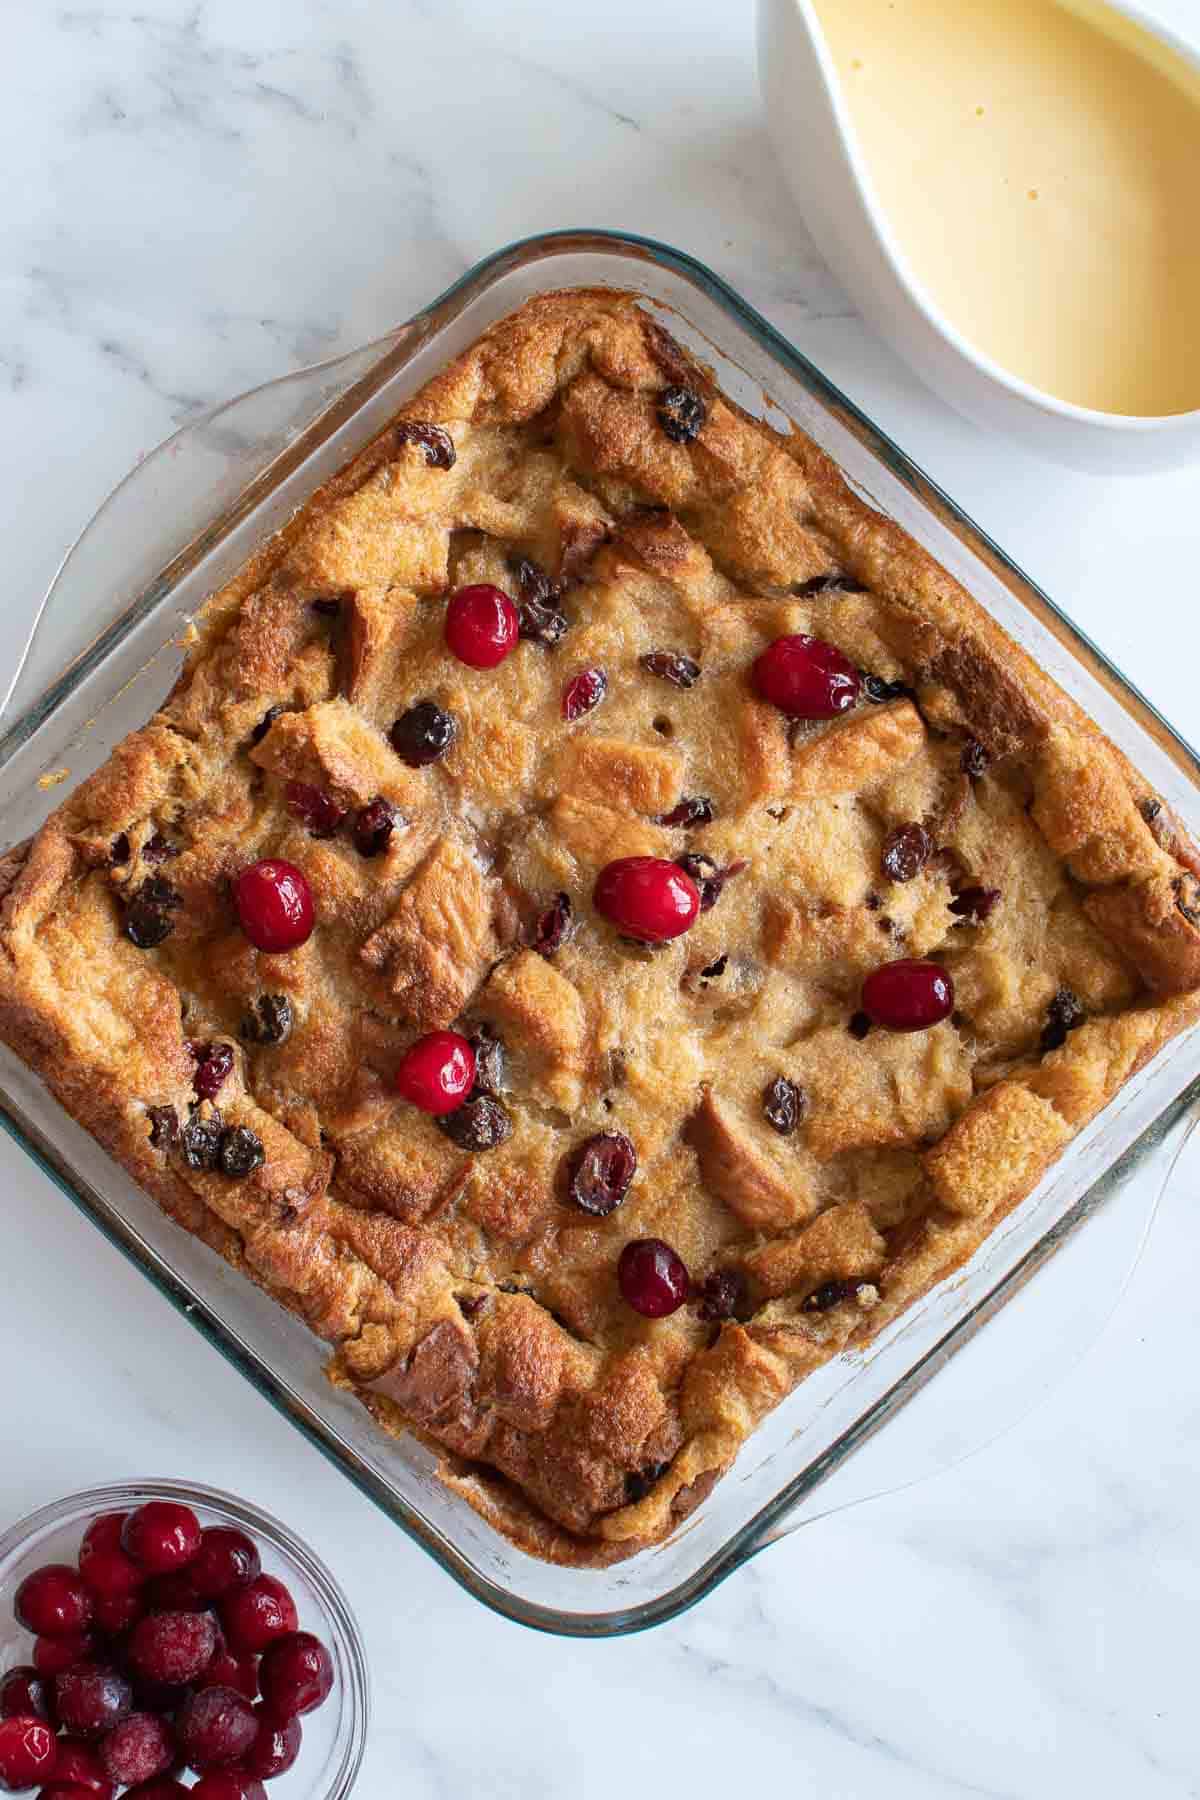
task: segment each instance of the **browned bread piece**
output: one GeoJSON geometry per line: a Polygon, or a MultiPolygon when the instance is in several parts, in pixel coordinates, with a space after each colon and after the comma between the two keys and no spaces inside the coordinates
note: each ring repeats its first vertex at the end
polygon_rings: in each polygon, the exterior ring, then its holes
{"type": "Polygon", "coordinates": [[[747,420],[627,296],[579,290],[532,300],[442,371],[209,605],[185,673],[162,711],[0,866],[0,1033],[169,1213],[309,1322],[332,1346],[331,1374],[392,1431],[415,1430],[444,1451],[446,1479],[500,1529],[543,1557],[598,1566],[659,1540],[702,1500],[762,1415],[826,1358],[864,1339],[963,1261],[1136,1069],[1195,1017],[1200,968],[1200,864],[1183,830],[1088,719],[924,551],[854,495],[820,449],[747,420]],[[500,1047],[507,1138],[476,1154],[397,1096],[395,1067],[417,1033],[452,1025],[500,1047]],[[629,855],[691,856],[712,900],[686,935],[653,952],[622,942],[591,903],[598,870],[629,855]],[[826,638],[871,678],[855,708],[832,724],[790,725],[752,690],[749,667],[764,645],[794,631],[826,638]],[[264,854],[301,865],[314,895],[317,929],[299,949],[268,956],[240,933],[229,882],[264,854]],[[876,964],[902,956],[936,957],[954,976],[954,1014],[910,1036],[863,1028],[859,989],[876,964]],[[446,593],[472,581],[497,583],[526,608],[526,636],[497,670],[467,669],[444,648],[446,593]],[[667,1319],[643,1319],[621,1300],[614,1270],[625,1243],[663,1237],[688,1264],[694,1297],[667,1319]],[[638,1170],[620,1206],[597,1217],[571,1199],[567,1166],[585,1139],[616,1131],[635,1145],[638,1170]],[[392,723],[423,699],[453,714],[458,735],[441,761],[413,769],[391,747],[392,723]],[[256,1138],[264,1160],[236,1174],[192,1165],[177,1133],[216,1127],[256,1138]],[[123,929],[147,880],[167,884],[170,934],[140,949],[123,929]],[[588,668],[607,676],[603,702],[571,723],[561,713],[564,685],[588,668]],[[392,835],[367,856],[352,828],[376,799],[395,809],[392,835]],[[663,390],[682,385],[704,403],[697,432],[675,432],[663,390]],[[895,834],[920,825],[928,843],[914,871],[895,862],[895,834]],[[763,1099],[782,1079],[794,1097],[794,1130],[781,1133],[763,1099]],[[201,1096],[193,1046],[226,1066],[216,1094],[201,1096]],[[699,672],[673,681],[662,652],[699,672]]]}

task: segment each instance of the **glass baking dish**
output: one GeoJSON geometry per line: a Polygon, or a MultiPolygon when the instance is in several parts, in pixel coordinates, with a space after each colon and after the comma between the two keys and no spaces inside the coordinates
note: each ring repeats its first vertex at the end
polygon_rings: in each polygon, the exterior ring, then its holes
{"type": "MultiPolygon", "coordinates": [[[[9,695],[0,733],[0,833],[6,848],[35,830],[71,784],[98,767],[125,734],[146,720],[174,682],[194,616],[205,599],[449,357],[530,296],[555,288],[604,285],[631,291],[712,369],[727,395],[785,432],[793,421],[833,455],[854,485],[933,553],[1098,721],[1194,832],[1200,836],[1200,764],[1193,752],[1068,620],[881,432],[715,275],[689,257],[649,240],[598,231],[569,231],[529,239],[487,257],[427,309],[376,343],[246,394],[170,438],[119,487],[76,544],[53,586],[9,695]]],[[[668,1542],[603,1572],[554,1567],[515,1550],[437,1480],[435,1456],[415,1442],[392,1440],[323,1376],[326,1348],[289,1314],[170,1222],[4,1047],[0,1047],[0,1120],[116,1245],[384,1511],[486,1605],[521,1622],[565,1635],[608,1636],[659,1623],[688,1606],[799,1518],[801,1505],[991,1316],[1154,1148],[1200,1089],[1200,1031],[1190,1031],[1129,1084],[972,1259],[869,1346],[816,1372],[765,1421],[708,1500],[668,1542]]]]}

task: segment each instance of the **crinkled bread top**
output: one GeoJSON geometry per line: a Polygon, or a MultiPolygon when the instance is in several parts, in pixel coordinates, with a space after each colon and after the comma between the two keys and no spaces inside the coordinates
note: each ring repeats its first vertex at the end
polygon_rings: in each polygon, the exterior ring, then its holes
{"type": "Polygon", "coordinates": [[[333,1347],[330,1371],[390,1431],[414,1430],[443,1449],[445,1478],[513,1540],[554,1560],[599,1565],[657,1541],[702,1500],[760,1418],[822,1361],[875,1332],[968,1255],[1129,1076],[1195,1014],[1200,968],[1200,864],[1170,814],[1089,720],[902,531],[866,506],[803,434],[784,439],[742,415],[628,296],[577,290],[531,300],[448,367],[207,606],[199,643],[165,707],[1,866],[0,1033],[168,1212],[302,1317],[333,1347]],[[483,1082],[512,1127],[485,1149],[399,1098],[393,1077],[417,1035],[453,1024],[477,1041],[483,1082]],[[624,941],[592,904],[597,873],[614,858],[690,859],[705,905],[691,930],[656,949],[624,941]],[[864,672],[859,702],[831,723],[795,725],[754,693],[750,666],[767,643],[792,632],[827,639],[864,672]],[[298,949],[268,955],[239,930],[230,882],[264,855],[298,864],[315,897],[316,930],[298,949]],[[932,957],[953,975],[953,1015],[917,1033],[871,1027],[860,1007],[861,982],[882,961],[932,957]],[[481,581],[503,588],[521,607],[522,641],[497,669],[465,667],[444,646],[447,595],[481,581]],[[667,1318],[643,1318],[621,1299],[615,1268],[624,1244],[663,1238],[687,1263],[693,1297],[667,1318]],[[638,1166],[623,1202],[604,1216],[582,1210],[565,1175],[575,1152],[600,1132],[628,1137],[638,1166]],[[417,767],[392,748],[394,721],[425,701],[455,721],[446,753],[417,767]],[[600,703],[567,720],[563,690],[588,669],[607,679],[600,703]],[[216,1139],[262,1149],[212,1163],[216,1139]]]}

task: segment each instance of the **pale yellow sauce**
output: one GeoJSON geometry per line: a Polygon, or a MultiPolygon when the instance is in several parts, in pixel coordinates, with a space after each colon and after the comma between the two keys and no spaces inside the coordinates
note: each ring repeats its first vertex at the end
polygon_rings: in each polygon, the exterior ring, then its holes
{"type": "Polygon", "coordinates": [[[1115,414],[1162,415],[1200,408],[1200,82],[1179,58],[1111,11],[1081,0],[815,0],[870,174],[909,270],[953,327],[1005,369],[1059,398],[1115,414]]]}

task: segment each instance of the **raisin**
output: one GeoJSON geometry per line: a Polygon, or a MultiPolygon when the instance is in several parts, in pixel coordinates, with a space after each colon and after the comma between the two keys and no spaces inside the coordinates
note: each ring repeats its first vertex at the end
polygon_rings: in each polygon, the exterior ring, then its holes
{"type": "Polygon", "coordinates": [[[858,1011],[853,1014],[848,1022],[848,1030],[851,1036],[858,1041],[865,1040],[871,1028],[871,1021],[869,1015],[863,1011],[858,1011]]]}
{"type": "Polygon", "coordinates": [[[286,802],[289,813],[306,826],[311,836],[320,839],[329,838],[336,833],[346,816],[346,810],[325,791],[308,783],[289,781],[286,788],[286,802]]]}
{"type": "Polygon", "coordinates": [[[739,1310],[744,1308],[747,1296],[744,1279],[737,1271],[729,1269],[715,1271],[707,1276],[701,1286],[698,1313],[700,1319],[709,1322],[718,1322],[734,1317],[739,1310]]]}
{"type": "Polygon", "coordinates": [[[506,1058],[502,1040],[488,1028],[481,1026],[469,1039],[476,1061],[476,1070],[473,1094],[481,1094],[496,1098],[501,1096],[506,1086],[506,1058]]]}
{"type": "Polygon", "coordinates": [[[1139,801],[1138,808],[1141,815],[1147,824],[1152,824],[1158,817],[1162,810],[1162,802],[1154,796],[1148,796],[1139,801]]]}
{"type": "Polygon", "coordinates": [[[113,839],[110,849],[110,862],[115,865],[121,865],[130,861],[131,847],[128,835],[123,832],[113,839]]]}
{"type": "Polygon", "coordinates": [[[455,718],[427,699],[411,707],[394,722],[389,735],[392,747],[405,763],[413,767],[426,766],[438,760],[448,751],[458,733],[455,718]]]}
{"type": "Polygon", "coordinates": [[[280,705],[272,705],[253,729],[251,733],[251,742],[256,745],[261,742],[275,721],[281,716],[285,709],[280,705]]]}
{"type": "Polygon", "coordinates": [[[863,672],[861,679],[861,690],[867,700],[875,704],[881,704],[912,695],[912,690],[902,681],[889,682],[874,674],[863,672]]]}
{"type": "Polygon", "coordinates": [[[883,873],[893,881],[902,883],[914,880],[934,851],[934,841],[924,826],[915,821],[895,826],[887,835],[884,841],[881,858],[883,873]]]}
{"type": "Polygon", "coordinates": [[[637,1155],[632,1142],[622,1133],[600,1133],[588,1139],[570,1154],[566,1167],[567,1189],[570,1198],[584,1211],[593,1216],[604,1217],[613,1212],[624,1199],[637,1169],[637,1155]]]}
{"type": "Polygon", "coordinates": [[[179,856],[181,852],[180,847],[172,843],[160,833],[156,832],[142,847],[141,856],[145,862],[155,865],[179,856]]]}
{"type": "Polygon", "coordinates": [[[703,398],[692,389],[684,386],[669,386],[660,393],[657,417],[660,425],[666,435],[675,443],[686,444],[696,439],[707,420],[707,406],[703,398]]]}
{"type": "Polygon", "coordinates": [[[194,1089],[201,1099],[213,1099],[234,1066],[234,1048],[226,1042],[189,1042],[188,1048],[198,1065],[193,1078],[194,1089]]]}
{"type": "Polygon", "coordinates": [[[608,688],[608,682],[604,671],[598,668],[589,668],[575,675],[565,686],[561,700],[561,714],[565,721],[572,722],[590,712],[605,698],[608,688]]]}
{"type": "Polygon", "coordinates": [[[964,743],[960,758],[960,765],[963,772],[972,779],[978,779],[984,774],[990,763],[990,755],[984,746],[975,738],[970,738],[964,743]]]}
{"type": "Polygon", "coordinates": [[[801,583],[793,585],[791,592],[797,598],[810,598],[829,592],[838,591],[852,594],[870,591],[861,583],[847,575],[833,573],[814,577],[801,583]]]}
{"type": "Polygon", "coordinates": [[[706,796],[684,797],[669,813],[659,816],[658,823],[664,827],[687,829],[710,823],[716,814],[712,800],[706,796]]]}
{"type": "Polygon", "coordinates": [[[423,451],[428,466],[446,470],[454,466],[456,459],[456,450],[450,434],[440,425],[423,421],[403,420],[396,423],[392,428],[392,434],[397,448],[410,444],[418,444],[423,451]]]}
{"type": "Polygon", "coordinates": [[[406,822],[393,804],[380,795],[357,812],[352,833],[355,849],[365,858],[374,858],[386,849],[395,830],[399,824],[406,822]]]}
{"type": "Polygon", "coordinates": [[[163,877],[148,877],[140,885],[127,906],[124,922],[124,933],[134,945],[140,948],[152,948],[163,942],[174,931],[174,921],[170,914],[183,904],[181,895],[163,877]]]}
{"type": "Polygon", "coordinates": [[[748,866],[746,860],[738,860],[728,865],[724,869],[718,868],[712,859],[700,853],[689,852],[676,860],[677,865],[684,870],[697,885],[700,896],[700,912],[710,910],[720,898],[726,882],[741,872],[748,866]]]}
{"type": "Polygon", "coordinates": [[[700,664],[682,653],[664,650],[657,650],[638,657],[640,665],[650,673],[682,689],[688,689],[695,685],[701,674],[700,664]]]}
{"type": "Polygon", "coordinates": [[[969,886],[960,890],[949,904],[949,908],[962,922],[983,923],[990,916],[1001,896],[1000,889],[978,886],[969,886]]]}
{"type": "Polygon", "coordinates": [[[262,994],[254,1001],[252,1012],[243,1019],[240,1029],[241,1036],[251,1041],[266,1045],[283,1043],[291,1033],[293,1022],[293,1013],[290,1001],[285,994],[262,994]]]}
{"type": "Polygon", "coordinates": [[[700,972],[701,978],[705,980],[712,980],[720,977],[724,974],[728,964],[728,954],[722,954],[711,963],[702,968],[700,972]]]}
{"type": "Polygon", "coordinates": [[[569,629],[569,621],[557,604],[561,596],[561,584],[554,581],[532,561],[522,558],[515,563],[515,571],[520,592],[519,619],[519,634],[523,638],[552,649],[569,629]]]}
{"type": "Polygon", "coordinates": [[[627,1473],[625,1479],[625,1497],[627,1505],[641,1501],[666,1471],[669,1466],[669,1462],[660,1462],[649,1465],[642,1470],[627,1473]]]}
{"type": "Polygon", "coordinates": [[[220,1136],[218,1154],[218,1165],[222,1174],[235,1179],[246,1177],[266,1161],[264,1146],[256,1133],[244,1126],[238,1126],[224,1131],[220,1136]]]}
{"type": "Polygon", "coordinates": [[[821,1313],[854,1296],[861,1284],[858,1280],[834,1280],[822,1283],[802,1301],[801,1312],[821,1313]]]}
{"type": "Polygon", "coordinates": [[[1065,1043],[1067,1034],[1083,1023],[1086,1016],[1084,1005],[1074,991],[1065,985],[1059,987],[1048,1007],[1046,1024],[1041,1034],[1040,1049],[1043,1054],[1061,1047],[1065,1043]]]}
{"type": "Polygon", "coordinates": [[[215,1109],[207,1120],[194,1115],[183,1125],[180,1135],[180,1146],[184,1161],[190,1169],[201,1171],[212,1170],[217,1166],[223,1129],[220,1114],[215,1109]]]}
{"type": "Polygon", "coordinates": [[[1188,922],[1195,927],[1200,927],[1200,883],[1194,875],[1184,873],[1180,875],[1172,885],[1176,898],[1175,903],[1177,908],[1188,922]]]}
{"type": "Polygon", "coordinates": [[[179,1138],[179,1123],[175,1108],[169,1105],[147,1107],[147,1116],[150,1122],[149,1141],[152,1147],[167,1149],[174,1147],[179,1138]]]}
{"type": "Polygon", "coordinates": [[[530,947],[548,958],[558,950],[569,934],[572,922],[572,907],[568,893],[560,892],[548,908],[544,909],[537,917],[530,938],[530,947]]]}
{"type": "Polygon", "coordinates": [[[768,1123],[782,1136],[792,1135],[807,1109],[807,1097],[803,1089],[780,1074],[765,1086],[762,1097],[763,1110],[768,1123]]]}
{"type": "Polygon", "coordinates": [[[435,1122],[439,1129],[461,1149],[476,1153],[489,1151],[506,1141],[512,1135],[512,1121],[506,1109],[496,1100],[484,1093],[469,1099],[455,1111],[437,1118],[435,1122]]]}
{"type": "Polygon", "coordinates": [[[329,596],[314,599],[310,602],[312,610],[320,616],[335,618],[340,615],[342,604],[342,596],[329,596]]]}

